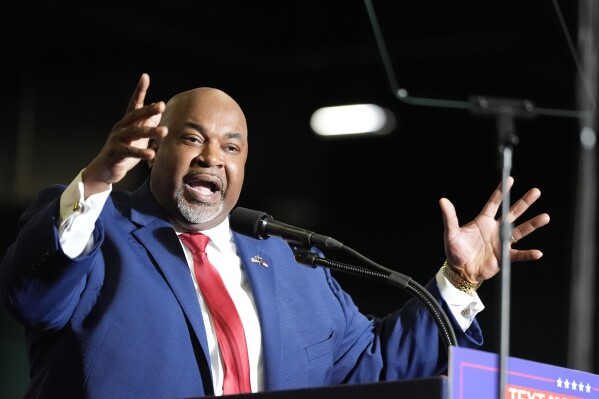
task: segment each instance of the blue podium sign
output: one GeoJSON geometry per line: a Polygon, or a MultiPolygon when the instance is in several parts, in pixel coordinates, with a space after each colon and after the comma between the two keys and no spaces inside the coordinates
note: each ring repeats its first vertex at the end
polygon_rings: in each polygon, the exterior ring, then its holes
{"type": "MultiPolygon", "coordinates": [[[[505,399],[588,399],[599,398],[599,375],[512,357],[509,357],[507,362],[505,384],[505,399]]],[[[497,399],[499,395],[499,355],[470,348],[450,347],[449,380],[449,399],[497,399]]]]}

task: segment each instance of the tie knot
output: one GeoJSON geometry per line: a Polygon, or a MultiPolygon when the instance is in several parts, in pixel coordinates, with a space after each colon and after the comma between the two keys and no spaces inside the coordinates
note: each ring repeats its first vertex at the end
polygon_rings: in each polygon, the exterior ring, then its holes
{"type": "Polygon", "coordinates": [[[205,252],[205,249],[210,239],[209,237],[201,233],[182,233],[179,237],[189,248],[193,254],[200,252],[205,252]]]}

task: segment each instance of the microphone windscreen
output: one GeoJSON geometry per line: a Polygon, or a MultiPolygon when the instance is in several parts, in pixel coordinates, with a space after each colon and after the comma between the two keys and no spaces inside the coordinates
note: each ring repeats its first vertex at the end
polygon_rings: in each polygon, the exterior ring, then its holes
{"type": "Polygon", "coordinates": [[[235,207],[230,214],[230,225],[231,229],[239,233],[255,238],[265,238],[267,237],[262,237],[261,224],[264,219],[269,219],[270,217],[267,213],[246,208],[240,207],[235,207]]]}

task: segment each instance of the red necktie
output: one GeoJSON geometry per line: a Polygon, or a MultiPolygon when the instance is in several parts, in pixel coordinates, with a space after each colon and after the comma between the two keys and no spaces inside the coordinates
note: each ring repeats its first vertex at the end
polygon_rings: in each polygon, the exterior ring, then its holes
{"type": "Polygon", "coordinates": [[[215,329],[223,363],[224,377],[223,394],[229,394],[246,393],[251,392],[251,387],[249,375],[249,364],[245,334],[239,315],[231,298],[218,272],[208,260],[205,249],[210,239],[206,235],[199,233],[183,233],[179,237],[190,249],[193,254],[195,275],[203,297],[210,312],[215,329]]]}

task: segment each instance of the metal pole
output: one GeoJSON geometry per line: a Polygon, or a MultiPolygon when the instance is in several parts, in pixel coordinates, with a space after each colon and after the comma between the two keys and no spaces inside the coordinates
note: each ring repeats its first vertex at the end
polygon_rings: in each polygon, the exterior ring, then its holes
{"type": "Polygon", "coordinates": [[[597,92],[597,24],[598,0],[581,0],[579,4],[578,47],[582,57],[582,74],[578,88],[578,101],[580,110],[593,110],[580,119],[580,139],[575,216],[572,250],[572,277],[570,291],[568,354],[568,367],[593,373],[594,338],[595,288],[596,249],[597,189],[596,121],[595,100],[597,92]]]}

